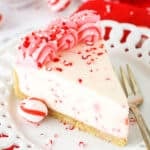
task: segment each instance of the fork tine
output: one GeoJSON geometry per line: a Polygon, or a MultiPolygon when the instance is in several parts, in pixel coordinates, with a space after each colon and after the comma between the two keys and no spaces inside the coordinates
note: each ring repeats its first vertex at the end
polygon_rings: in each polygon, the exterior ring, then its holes
{"type": "Polygon", "coordinates": [[[141,96],[141,94],[140,90],[136,81],[133,73],[129,65],[130,64],[126,64],[128,74],[131,85],[133,90],[134,94],[140,94],[141,96]]]}
{"type": "Polygon", "coordinates": [[[131,87],[130,86],[129,81],[128,83],[128,79],[125,73],[125,72],[122,67],[120,67],[120,71],[122,83],[123,87],[127,97],[132,96],[134,94],[131,87]]]}

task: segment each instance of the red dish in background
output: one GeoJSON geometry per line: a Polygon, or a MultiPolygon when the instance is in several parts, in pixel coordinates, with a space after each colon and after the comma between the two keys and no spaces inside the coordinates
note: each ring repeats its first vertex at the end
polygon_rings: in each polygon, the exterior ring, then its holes
{"type": "Polygon", "coordinates": [[[101,16],[101,19],[109,19],[116,20],[120,22],[125,22],[134,24],[140,26],[145,26],[150,27],[150,0],[89,0],[81,5],[77,11],[83,10],[86,9],[93,9],[97,11],[101,16]]]}

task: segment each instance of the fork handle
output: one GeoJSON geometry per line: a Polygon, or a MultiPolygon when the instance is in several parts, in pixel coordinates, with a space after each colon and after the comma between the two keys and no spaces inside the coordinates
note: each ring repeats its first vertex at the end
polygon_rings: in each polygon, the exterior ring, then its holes
{"type": "Polygon", "coordinates": [[[136,119],[140,130],[143,137],[145,143],[147,147],[147,150],[150,150],[150,130],[148,128],[148,126],[147,126],[145,121],[136,105],[131,104],[130,107],[130,108],[134,115],[136,119]]]}

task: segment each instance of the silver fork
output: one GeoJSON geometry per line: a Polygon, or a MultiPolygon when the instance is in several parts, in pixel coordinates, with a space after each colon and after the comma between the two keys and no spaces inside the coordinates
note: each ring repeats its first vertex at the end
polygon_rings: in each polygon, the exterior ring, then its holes
{"type": "Polygon", "coordinates": [[[146,124],[145,120],[143,119],[142,115],[139,110],[137,106],[141,105],[142,104],[144,100],[140,90],[136,81],[133,73],[129,65],[127,63],[126,67],[128,76],[126,74],[124,69],[122,68],[124,67],[120,67],[121,81],[123,88],[128,99],[128,103],[131,111],[134,115],[136,119],[140,130],[143,137],[143,139],[146,145],[148,150],[150,150],[150,130],[149,130],[147,125],[146,124]]]}

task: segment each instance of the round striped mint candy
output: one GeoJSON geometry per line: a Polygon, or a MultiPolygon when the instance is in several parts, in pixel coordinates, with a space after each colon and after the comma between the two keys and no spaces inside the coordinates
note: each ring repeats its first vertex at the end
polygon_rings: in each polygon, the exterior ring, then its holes
{"type": "Polygon", "coordinates": [[[18,108],[18,113],[25,119],[30,122],[34,123],[38,123],[44,119],[48,114],[48,109],[44,101],[38,98],[30,97],[26,99],[24,99],[24,100],[20,102],[20,104],[18,108]]]}
{"type": "Polygon", "coordinates": [[[48,4],[52,11],[62,11],[68,7],[71,2],[71,0],[48,0],[48,4]]]}
{"type": "Polygon", "coordinates": [[[0,26],[3,22],[3,16],[0,12],[0,26]]]}

